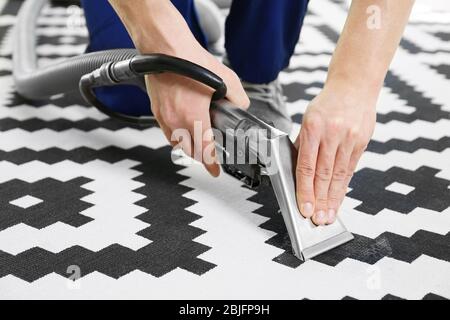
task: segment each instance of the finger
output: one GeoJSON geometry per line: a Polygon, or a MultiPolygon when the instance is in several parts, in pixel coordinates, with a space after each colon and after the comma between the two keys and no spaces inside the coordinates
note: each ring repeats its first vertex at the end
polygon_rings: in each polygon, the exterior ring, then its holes
{"type": "Polygon", "coordinates": [[[297,191],[296,189],[298,207],[302,215],[306,218],[311,218],[314,213],[315,196],[314,195],[314,179],[316,167],[316,163],[319,146],[319,139],[311,129],[306,124],[300,132],[299,143],[299,150],[296,169],[296,177],[297,191]]]}
{"type": "Polygon", "coordinates": [[[173,143],[172,145],[175,150],[182,150],[185,155],[192,158],[193,156],[193,141],[191,137],[191,133],[187,130],[183,131],[179,130],[174,130],[172,133],[171,142],[173,143]]]}
{"type": "Polygon", "coordinates": [[[180,121],[175,117],[170,117],[170,113],[169,108],[165,108],[164,114],[161,119],[161,124],[162,122],[164,128],[163,131],[166,130],[170,132],[169,140],[171,144],[175,150],[182,150],[187,156],[192,157],[193,155],[193,144],[191,132],[183,126],[181,121],[180,121]]]}
{"type": "Polygon", "coordinates": [[[358,147],[360,148],[354,148],[349,163],[347,171],[347,174],[345,182],[345,187],[343,191],[344,193],[340,205],[341,205],[344,200],[347,193],[348,188],[355,171],[356,171],[358,163],[363,154],[366,148],[362,147],[358,147]]]}
{"type": "Polygon", "coordinates": [[[219,176],[220,172],[220,168],[217,161],[215,151],[214,139],[212,133],[210,119],[208,112],[204,112],[197,115],[195,119],[188,120],[191,125],[190,129],[193,139],[194,152],[193,157],[196,160],[202,162],[208,172],[214,177],[219,176]],[[208,154],[204,155],[204,150],[208,150],[210,152],[208,154]]]}
{"type": "MultiPolygon", "coordinates": [[[[158,96],[153,95],[149,94],[151,112],[153,116],[156,120],[164,135],[169,143],[173,146],[175,146],[176,142],[172,141],[172,131],[166,123],[163,118],[161,112],[161,105],[158,96]]],[[[150,86],[148,80],[146,76],[146,81],[147,87],[150,93],[150,86]]]]}
{"type": "Polygon", "coordinates": [[[351,157],[353,149],[353,142],[348,143],[340,146],[337,151],[335,160],[334,164],[332,177],[330,185],[328,192],[328,202],[327,223],[330,224],[334,223],[337,214],[341,203],[345,195],[346,191],[347,173],[349,168],[349,164],[351,157]]]}
{"type": "Polygon", "coordinates": [[[218,177],[220,174],[220,167],[217,158],[216,151],[216,147],[213,132],[211,128],[208,128],[203,135],[203,162],[206,168],[210,174],[214,177],[218,177]]]}
{"type": "Polygon", "coordinates": [[[172,135],[172,131],[168,125],[166,123],[161,115],[159,107],[153,104],[152,103],[152,108],[151,108],[153,116],[156,120],[159,126],[170,145],[173,147],[177,144],[173,139],[172,135]]]}
{"type": "Polygon", "coordinates": [[[159,119],[155,117],[164,135],[168,141],[172,146],[173,148],[177,143],[177,142],[173,140],[172,133],[172,131],[167,125],[162,118],[159,118],[159,119]]]}
{"type": "Polygon", "coordinates": [[[235,72],[225,66],[226,70],[223,74],[223,79],[227,87],[227,93],[226,98],[234,105],[241,108],[246,109],[250,106],[250,101],[242,85],[241,81],[235,72]]]}
{"type": "Polygon", "coordinates": [[[326,140],[322,140],[319,149],[317,160],[314,182],[315,206],[315,212],[313,216],[313,222],[318,225],[323,225],[327,223],[328,219],[328,191],[330,186],[334,165],[335,158],[336,160],[337,145],[332,142],[327,142],[326,140]]]}

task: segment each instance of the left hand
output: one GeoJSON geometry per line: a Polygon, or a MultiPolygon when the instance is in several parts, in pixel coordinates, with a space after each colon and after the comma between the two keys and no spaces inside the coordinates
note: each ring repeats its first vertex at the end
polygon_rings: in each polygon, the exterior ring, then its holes
{"type": "Polygon", "coordinates": [[[299,149],[296,172],[298,206],[303,216],[311,219],[317,225],[333,224],[346,193],[348,185],[359,160],[366,148],[373,133],[376,120],[376,99],[371,99],[357,90],[349,90],[344,86],[326,86],[322,92],[310,103],[304,116],[301,130],[296,143],[299,149]]]}

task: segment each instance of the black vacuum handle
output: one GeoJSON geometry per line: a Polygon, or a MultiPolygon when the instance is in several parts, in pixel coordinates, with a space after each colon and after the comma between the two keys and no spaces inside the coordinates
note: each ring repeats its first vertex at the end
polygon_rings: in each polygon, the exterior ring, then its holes
{"type": "Polygon", "coordinates": [[[212,100],[219,100],[225,98],[227,92],[227,88],[223,80],[217,75],[211,71],[197,64],[184,59],[163,54],[148,54],[146,55],[138,55],[132,58],[128,61],[113,63],[109,68],[112,80],[113,79],[118,83],[127,81],[138,76],[142,76],[151,74],[166,73],[172,73],[184,76],[197,81],[215,90],[212,100]]]}

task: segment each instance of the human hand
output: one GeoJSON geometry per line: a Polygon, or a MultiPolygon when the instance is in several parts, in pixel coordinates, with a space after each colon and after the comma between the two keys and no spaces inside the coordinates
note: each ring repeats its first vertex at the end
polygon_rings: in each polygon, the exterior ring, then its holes
{"type": "MultiPolygon", "coordinates": [[[[170,1],[150,0],[137,1],[109,0],[126,27],[138,51],[143,54],[159,53],[173,56],[193,62],[213,72],[223,79],[227,87],[228,91],[226,98],[239,107],[246,108],[249,104],[249,100],[236,74],[221,63],[198,43],[186,22],[174,5],[170,1]]],[[[188,78],[170,73],[146,76],[147,89],[151,102],[152,112],[170,143],[175,147],[181,147],[186,154],[191,156],[195,159],[203,162],[207,170],[214,176],[220,175],[220,168],[216,160],[209,111],[213,90],[206,86],[188,78]],[[195,131],[199,131],[201,137],[196,136],[195,131]]]]}
{"type": "MultiPolygon", "coordinates": [[[[166,73],[168,74],[150,75],[146,77],[147,88],[151,101],[152,112],[169,142],[175,147],[181,147],[185,154],[201,162],[212,176],[218,176],[221,171],[216,159],[214,140],[211,128],[209,109],[213,92],[212,89],[194,80],[182,76],[166,73]]],[[[203,66],[216,74],[223,79],[228,89],[227,99],[237,106],[245,108],[249,106],[249,100],[241,84],[240,80],[234,72],[221,63],[201,47],[187,57],[183,54],[183,58],[203,66]]]]}
{"type": "Polygon", "coordinates": [[[326,86],[322,92],[310,103],[304,116],[301,130],[296,143],[299,149],[296,172],[297,188],[297,198],[299,209],[304,217],[311,218],[314,223],[318,225],[330,224],[334,222],[347,190],[348,185],[356,168],[358,162],[372,136],[376,120],[375,101],[357,91],[349,90],[344,86],[326,86]]]}

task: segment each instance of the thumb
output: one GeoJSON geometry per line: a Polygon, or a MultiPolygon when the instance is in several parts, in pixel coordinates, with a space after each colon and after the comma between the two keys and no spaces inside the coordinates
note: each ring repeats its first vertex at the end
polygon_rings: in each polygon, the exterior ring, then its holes
{"type": "Polygon", "coordinates": [[[226,98],[235,106],[243,109],[247,109],[250,105],[250,101],[242,85],[241,81],[234,71],[233,71],[224,65],[221,66],[224,70],[220,75],[224,81],[227,87],[227,93],[226,98]]]}

